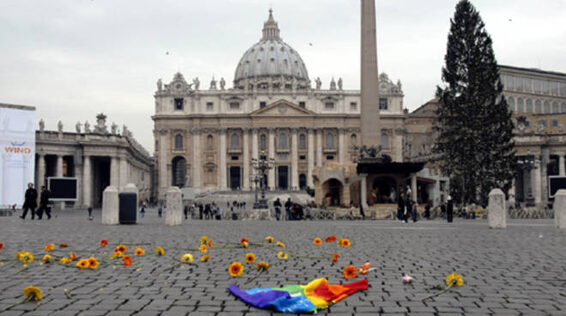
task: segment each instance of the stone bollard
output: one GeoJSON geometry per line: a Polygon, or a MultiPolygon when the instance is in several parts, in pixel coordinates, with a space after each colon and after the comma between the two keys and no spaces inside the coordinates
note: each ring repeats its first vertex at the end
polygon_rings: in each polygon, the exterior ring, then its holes
{"type": "Polygon", "coordinates": [[[506,228],[506,216],[505,199],[505,195],[502,190],[498,189],[494,189],[489,193],[488,214],[488,219],[490,228],[506,228]]]}
{"type": "Polygon", "coordinates": [[[560,229],[566,229],[566,190],[562,189],[556,193],[555,197],[555,201],[553,206],[554,214],[554,219],[556,227],[560,229]]]}
{"type": "Polygon", "coordinates": [[[119,224],[119,206],[118,191],[116,187],[112,186],[109,186],[104,190],[103,195],[102,220],[102,224],[110,225],[114,225],[119,224]]]}
{"type": "Polygon", "coordinates": [[[183,220],[183,216],[182,197],[180,189],[177,187],[170,187],[166,194],[167,209],[166,210],[166,224],[170,226],[181,225],[183,220]]]}
{"type": "Polygon", "coordinates": [[[124,187],[122,192],[135,193],[136,195],[136,203],[135,201],[136,209],[136,213],[135,211],[136,217],[135,222],[137,223],[139,219],[139,213],[138,215],[139,207],[138,209],[139,203],[139,191],[135,184],[131,183],[129,183],[125,186],[124,187]]]}

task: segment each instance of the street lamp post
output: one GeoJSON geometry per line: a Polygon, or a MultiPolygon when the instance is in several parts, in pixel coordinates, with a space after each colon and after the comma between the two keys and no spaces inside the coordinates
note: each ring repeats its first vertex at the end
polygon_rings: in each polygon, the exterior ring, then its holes
{"type": "Polygon", "coordinates": [[[530,171],[536,168],[535,163],[535,158],[532,156],[525,156],[517,161],[520,169],[528,172],[528,176],[523,178],[524,183],[527,187],[527,196],[525,200],[525,206],[530,207],[535,206],[535,200],[532,194],[532,186],[531,173],[530,171]]]}
{"type": "Polygon", "coordinates": [[[265,190],[266,186],[265,179],[265,175],[266,171],[274,168],[275,162],[273,158],[265,159],[265,152],[262,151],[259,159],[252,158],[252,165],[256,172],[253,180],[256,184],[256,200],[253,207],[255,209],[267,209],[268,205],[267,201],[265,197],[265,190]],[[261,195],[261,199],[257,200],[257,185],[258,181],[260,183],[261,195]]]}

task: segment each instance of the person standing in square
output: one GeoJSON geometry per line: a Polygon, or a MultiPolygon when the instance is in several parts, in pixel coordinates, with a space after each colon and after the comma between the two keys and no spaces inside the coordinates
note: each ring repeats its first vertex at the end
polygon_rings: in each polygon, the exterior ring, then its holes
{"type": "Polygon", "coordinates": [[[35,210],[37,206],[37,199],[38,195],[37,190],[33,187],[33,183],[28,183],[28,188],[25,193],[25,198],[23,206],[23,213],[21,217],[20,215],[20,218],[25,219],[26,216],[29,209],[31,212],[31,220],[35,219],[35,210]]]}

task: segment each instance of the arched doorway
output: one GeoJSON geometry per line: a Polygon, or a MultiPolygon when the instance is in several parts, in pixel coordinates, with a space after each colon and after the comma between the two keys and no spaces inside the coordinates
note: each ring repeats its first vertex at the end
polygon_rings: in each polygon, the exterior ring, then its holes
{"type": "Polygon", "coordinates": [[[370,198],[371,204],[380,203],[395,203],[397,199],[396,183],[394,179],[390,177],[378,177],[373,180],[371,196],[370,198]]]}
{"type": "Polygon", "coordinates": [[[342,203],[341,199],[343,190],[343,185],[338,179],[332,178],[323,183],[323,192],[324,194],[323,203],[329,206],[340,206],[342,203]]]}
{"type": "Polygon", "coordinates": [[[172,186],[176,186],[180,188],[184,187],[185,183],[186,167],[186,161],[184,157],[176,156],[172,161],[172,186]]]}

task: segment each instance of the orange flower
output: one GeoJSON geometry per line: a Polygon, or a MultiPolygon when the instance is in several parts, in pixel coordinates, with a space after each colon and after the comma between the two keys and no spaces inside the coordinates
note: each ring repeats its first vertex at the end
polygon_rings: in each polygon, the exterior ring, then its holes
{"type": "Polygon", "coordinates": [[[246,253],[245,259],[246,263],[254,263],[256,260],[256,258],[254,254],[252,253],[248,253],[247,255],[246,253]]]}
{"type": "Polygon", "coordinates": [[[207,262],[210,258],[210,256],[209,255],[205,255],[201,257],[200,261],[203,262],[207,262]]]}
{"type": "Polygon", "coordinates": [[[118,257],[121,258],[123,257],[123,253],[119,251],[117,250],[119,249],[115,249],[113,252],[112,256],[109,258],[114,258],[118,257]]]}
{"type": "Polygon", "coordinates": [[[44,250],[47,252],[48,252],[54,249],[55,245],[56,244],[50,243],[52,244],[47,244],[49,245],[45,246],[44,250]]]}
{"type": "Polygon", "coordinates": [[[249,248],[249,243],[246,241],[242,243],[244,249],[245,248],[249,248]]]}
{"type": "Polygon", "coordinates": [[[281,247],[285,248],[286,246],[283,242],[279,241],[277,241],[276,245],[281,247]]]}
{"type": "Polygon", "coordinates": [[[71,252],[69,256],[69,257],[71,260],[72,261],[73,261],[77,258],[75,254],[72,252],[71,252]]]}
{"type": "Polygon", "coordinates": [[[89,261],[85,259],[81,259],[83,260],[79,260],[76,265],[80,270],[81,268],[81,270],[89,267],[89,261]]]}
{"type": "Polygon", "coordinates": [[[43,262],[47,264],[47,263],[51,263],[55,261],[54,260],[53,258],[50,254],[46,254],[43,258],[43,262]]]}
{"type": "Polygon", "coordinates": [[[339,261],[338,260],[339,256],[337,253],[333,253],[332,257],[332,261],[335,262],[339,261]]]}
{"type": "Polygon", "coordinates": [[[325,242],[329,243],[330,242],[335,242],[337,240],[336,236],[333,235],[328,237],[325,240],[325,242]]]}
{"type": "Polygon", "coordinates": [[[122,245],[119,245],[116,249],[121,252],[124,253],[127,251],[127,247],[121,244],[122,245]]]}
{"type": "Polygon", "coordinates": [[[92,257],[88,259],[89,267],[91,269],[97,269],[99,265],[99,262],[93,257],[92,257]]]}
{"type": "Polygon", "coordinates": [[[266,243],[273,244],[274,240],[275,239],[271,236],[267,236],[265,239],[266,243]]]}
{"type": "Polygon", "coordinates": [[[349,265],[344,269],[343,274],[346,280],[347,279],[352,279],[357,277],[357,271],[356,267],[352,266],[353,265],[349,265]]]}
{"type": "Polygon", "coordinates": [[[269,268],[269,264],[266,262],[262,261],[258,263],[256,267],[256,270],[261,271],[265,271],[267,272],[269,268]]]}
{"type": "Polygon", "coordinates": [[[351,245],[350,241],[347,239],[340,239],[338,242],[338,246],[341,247],[350,247],[351,245]]]}
{"type": "Polygon", "coordinates": [[[132,265],[133,261],[132,261],[131,257],[127,256],[125,256],[122,258],[124,267],[132,265]]]}
{"type": "Polygon", "coordinates": [[[206,245],[201,245],[199,248],[199,249],[201,253],[205,253],[208,252],[208,249],[206,245]]]}
{"type": "Polygon", "coordinates": [[[165,253],[163,248],[161,247],[157,247],[155,250],[156,254],[159,256],[164,256],[164,252],[165,253]]]}
{"type": "Polygon", "coordinates": [[[248,242],[249,243],[248,239],[244,238],[242,238],[240,242],[242,244],[244,244],[244,242],[248,242]]]}
{"type": "Polygon", "coordinates": [[[145,255],[145,251],[142,249],[141,248],[137,248],[134,253],[135,256],[141,256],[145,255]]]}
{"type": "Polygon", "coordinates": [[[322,240],[319,238],[315,238],[313,242],[314,245],[320,245],[322,244],[322,240]]]}
{"type": "Polygon", "coordinates": [[[209,240],[208,243],[208,248],[212,249],[213,248],[213,244],[212,240],[209,240]]]}
{"type": "Polygon", "coordinates": [[[359,270],[360,274],[364,275],[368,273],[369,272],[370,264],[371,266],[370,262],[367,262],[359,268],[359,270]]]}
{"type": "Polygon", "coordinates": [[[60,243],[59,246],[60,248],[64,248],[68,247],[68,244],[64,243],[60,243]]]}
{"type": "Polygon", "coordinates": [[[233,262],[230,266],[229,268],[229,272],[230,276],[234,277],[238,277],[242,275],[244,269],[242,264],[239,262],[233,262]]]}
{"type": "Polygon", "coordinates": [[[100,245],[102,247],[106,247],[104,246],[108,245],[108,240],[101,240],[100,245]]]}

